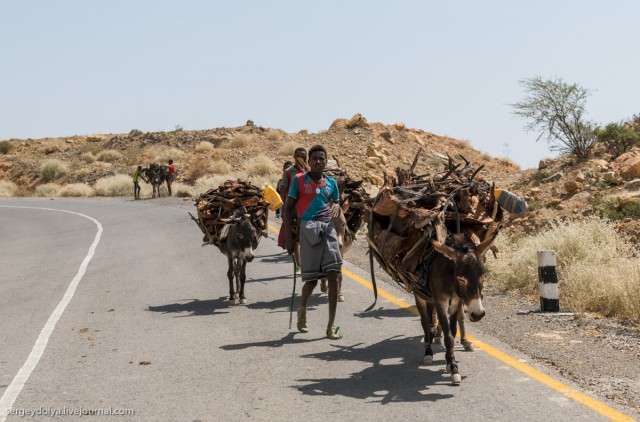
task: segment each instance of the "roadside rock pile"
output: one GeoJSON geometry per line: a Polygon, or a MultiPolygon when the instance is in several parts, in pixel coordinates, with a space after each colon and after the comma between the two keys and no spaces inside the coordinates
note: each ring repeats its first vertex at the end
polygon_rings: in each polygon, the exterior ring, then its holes
{"type": "Polygon", "coordinates": [[[444,243],[450,233],[464,233],[477,244],[500,229],[503,212],[496,200],[493,187],[478,174],[483,167],[476,168],[460,154],[465,163],[456,163],[450,157],[444,171],[415,175],[413,171],[419,157],[419,151],[410,170],[396,169],[396,177],[385,174],[385,184],[374,201],[367,239],[376,259],[384,270],[409,292],[416,289],[429,297],[426,277],[428,266],[436,252],[429,242],[433,239],[444,243]]]}
{"type": "Polygon", "coordinates": [[[247,182],[238,180],[228,180],[216,189],[211,189],[201,194],[195,201],[198,218],[191,216],[204,234],[203,243],[220,246],[220,239],[225,237],[223,231],[225,227],[232,219],[237,210],[243,210],[243,213],[251,215],[251,221],[259,235],[266,238],[268,234],[267,226],[269,202],[265,200],[261,189],[247,182]]]}

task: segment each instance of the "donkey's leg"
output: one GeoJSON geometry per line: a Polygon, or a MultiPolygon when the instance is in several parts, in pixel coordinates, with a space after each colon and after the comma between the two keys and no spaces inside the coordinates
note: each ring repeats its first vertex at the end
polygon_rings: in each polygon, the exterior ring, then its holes
{"type": "MultiPolygon", "coordinates": [[[[446,347],[446,370],[451,373],[451,382],[458,385],[461,381],[461,377],[459,373],[457,364],[454,353],[454,341],[455,341],[450,324],[449,324],[451,320],[456,320],[453,318],[449,319],[448,310],[449,300],[441,300],[435,304],[439,322],[443,331],[444,342],[446,347]]],[[[457,314],[456,312],[455,318],[457,318],[457,314]]]]}
{"type": "Polygon", "coordinates": [[[234,288],[235,269],[234,268],[235,264],[234,259],[229,252],[227,256],[228,258],[228,268],[227,275],[229,283],[229,305],[236,305],[236,296],[234,288]]]}
{"type": "Polygon", "coordinates": [[[244,291],[246,278],[246,266],[247,262],[245,257],[239,258],[240,263],[239,268],[240,266],[239,279],[239,288],[240,304],[246,304],[247,302],[244,291]]]}
{"type": "Polygon", "coordinates": [[[320,291],[323,293],[327,293],[328,289],[327,284],[327,278],[322,278],[324,279],[321,279],[320,287],[320,291]]]}
{"type": "Polygon", "coordinates": [[[458,314],[458,322],[460,330],[460,341],[465,351],[469,351],[471,352],[476,351],[471,341],[466,338],[466,334],[464,318],[465,316],[463,307],[458,314]]]}
{"type": "Polygon", "coordinates": [[[432,338],[431,323],[430,313],[427,308],[427,302],[414,293],[415,300],[416,306],[420,315],[421,324],[423,329],[424,335],[425,351],[423,359],[423,364],[431,364],[433,361],[433,351],[431,347],[432,338]]]}

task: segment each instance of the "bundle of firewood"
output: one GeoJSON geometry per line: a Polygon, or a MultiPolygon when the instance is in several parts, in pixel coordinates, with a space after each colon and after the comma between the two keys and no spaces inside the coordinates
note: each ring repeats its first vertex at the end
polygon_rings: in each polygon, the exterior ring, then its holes
{"type": "Polygon", "coordinates": [[[383,269],[409,292],[417,288],[423,292],[427,290],[426,270],[435,251],[429,242],[433,239],[443,243],[451,233],[465,233],[477,244],[496,231],[502,218],[502,209],[495,203],[494,186],[485,181],[479,173],[483,166],[476,168],[462,156],[463,163],[457,163],[450,157],[444,170],[420,175],[413,174],[419,155],[418,154],[409,170],[397,169],[395,177],[385,174],[385,182],[374,202],[370,218],[367,239],[375,257],[383,269]]]}
{"type": "Polygon", "coordinates": [[[372,199],[363,186],[363,180],[355,180],[350,177],[345,170],[338,167],[326,169],[325,173],[335,178],[340,192],[340,204],[347,222],[347,229],[346,236],[351,236],[352,240],[361,227],[366,223],[365,219],[371,207],[372,199]]]}
{"type": "Polygon", "coordinates": [[[247,182],[238,180],[228,180],[215,189],[211,189],[201,194],[195,201],[198,218],[191,216],[204,234],[203,242],[208,244],[219,245],[220,235],[225,224],[230,222],[236,210],[242,209],[244,213],[249,214],[259,236],[267,237],[268,206],[269,202],[265,200],[261,189],[247,182]]]}

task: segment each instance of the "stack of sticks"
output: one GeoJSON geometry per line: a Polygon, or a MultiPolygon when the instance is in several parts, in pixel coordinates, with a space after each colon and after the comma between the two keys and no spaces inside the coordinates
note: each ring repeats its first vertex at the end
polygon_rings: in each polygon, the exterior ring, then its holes
{"type": "Polygon", "coordinates": [[[464,233],[477,244],[499,229],[503,211],[495,202],[494,186],[487,183],[479,173],[483,166],[476,169],[464,156],[460,155],[463,162],[457,163],[450,157],[444,170],[416,176],[414,172],[420,154],[419,150],[409,170],[396,169],[396,177],[384,174],[385,183],[374,201],[369,223],[367,239],[375,258],[384,270],[409,292],[417,288],[422,291],[427,290],[426,269],[435,252],[430,241],[445,242],[450,234],[464,233]]]}
{"type": "Polygon", "coordinates": [[[204,234],[203,243],[220,246],[220,235],[225,224],[229,223],[237,210],[242,209],[244,214],[250,214],[252,222],[260,238],[268,235],[267,223],[269,202],[265,200],[261,189],[247,182],[238,180],[227,180],[217,188],[208,190],[200,195],[195,201],[198,218],[191,216],[204,234]]]}

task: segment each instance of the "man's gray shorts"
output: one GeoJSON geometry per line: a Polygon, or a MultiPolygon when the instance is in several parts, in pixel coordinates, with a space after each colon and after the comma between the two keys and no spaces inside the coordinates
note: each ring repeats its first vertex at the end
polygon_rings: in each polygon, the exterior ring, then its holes
{"type": "Polygon", "coordinates": [[[332,222],[310,221],[302,221],[300,227],[300,246],[302,281],[309,281],[318,280],[326,277],[327,272],[335,271],[337,272],[341,271],[342,261],[337,234],[332,222]]]}

